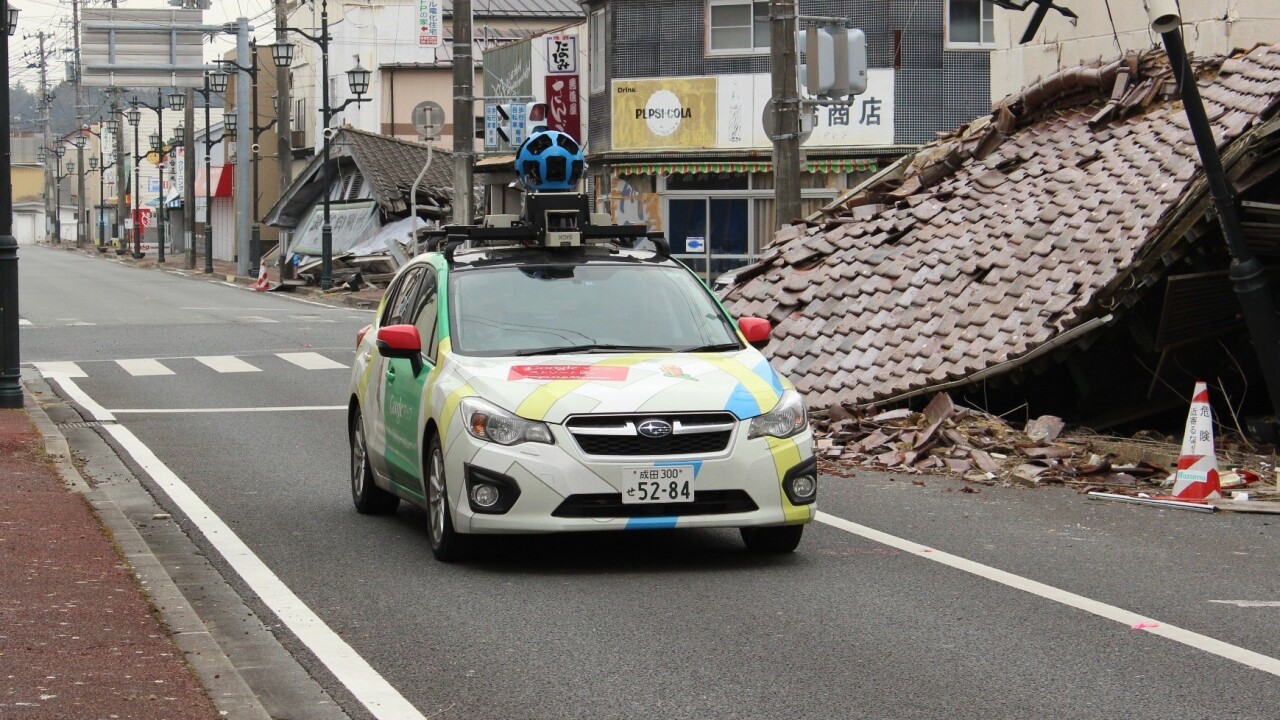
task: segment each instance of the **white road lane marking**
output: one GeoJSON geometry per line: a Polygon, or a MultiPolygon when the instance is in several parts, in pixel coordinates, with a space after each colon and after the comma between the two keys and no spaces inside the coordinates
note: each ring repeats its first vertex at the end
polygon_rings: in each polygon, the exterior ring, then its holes
{"type": "Polygon", "coordinates": [[[157,360],[153,359],[124,359],[115,361],[118,365],[132,376],[155,376],[172,375],[175,373],[157,360]]]}
{"type": "Polygon", "coordinates": [[[220,373],[260,372],[260,369],[237,357],[233,356],[197,356],[194,359],[220,373]]]}
{"type": "Polygon", "coordinates": [[[340,405],[338,406],[296,406],[262,407],[210,408],[157,408],[113,409],[108,412],[115,414],[199,414],[222,413],[245,413],[315,411],[324,411],[349,410],[348,406],[340,405]]]}
{"type": "Polygon", "coordinates": [[[58,377],[83,378],[88,377],[86,373],[74,362],[33,362],[32,364],[45,378],[58,377]]]}
{"type": "MultiPolygon", "coordinates": [[[[122,425],[110,424],[103,427],[181,510],[250,588],[366,708],[379,720],[426,720],[423,715],[283,583],[211,508],[206,504],[134,434],[122,425]]],[[[98,420],[114,420],[113,416],[90,398],[66,375],[53,378],[71,398],[83,406],[98,420]]]]}
{"type": "Polygon", "coordinates": [[[24,319],[19,319],[18,324],[20,326],[31,326],[34,324],[30,320],[24,319]]]}
{"type": "Polygon", "coordinates": [[[1210,600],[1209,602],[1220,604],[1234,605],[1241,608],[1275,608],[1280,607],[1280,601],[1261,601],[1239,600],[1210,600]]]}
{"type": "Polygon", "coordinates": [[[277,356],[301,368],[309,370],[334,369],[347,369],[348,366],[332,360],[314,352],[300,352],[296,353],[278,353],[277,356]]]}
{"type": "Polygon", "coordinates": [[[243,316],[238,319],[244,322],[255,323],[277,323],[280,321],[261,316],[243,316]]]}
{"type": "Polygon", "coordinates": [[[819,511],[814,519],[833,527],[932,561],[1120,623],[1136,630],[1142,630],[1211,654],[1275,675],[1280,676],[1280,660],[1258,653],[1148,617],[985,565],[916,543],[819,511]]]}

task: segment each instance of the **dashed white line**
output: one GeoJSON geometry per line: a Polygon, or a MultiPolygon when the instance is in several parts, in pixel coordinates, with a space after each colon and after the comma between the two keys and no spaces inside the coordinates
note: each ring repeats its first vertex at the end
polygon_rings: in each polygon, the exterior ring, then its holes
{"type": "MultiPolygon", "coordinates": [[[[378,720],[426,720],[423,715],[301,600],[235,533],[232,529],[141,441],[126,426],[110,424],[103,427],[171,499],[260,599],[378,720]]],[[[66,376],[52,378],[62,387],[67,396],[90,412],[95,420],[115,420],[114,416],[91,398],[66,376]]]]}
{"type": "Polygon", "coordinates": [[[1275,675],[1280,676],[1280,660],[1117,607],[913,542],[819,511],[814,518],[828,525],[919,557],[938,563],[1123,624],[1135,630],[1142,630],[1211,654],[1275,675]]]}
{"type": "Polygon", "coordinates": [[[157,360],[153,359],[127,359],[115,361],[119,366],[131,375],[136,377],[143,376],[155,376],[172,375],[175,373],[157,360]]]}
{"type": "Polygon", "coordinates": [[[198,356],[193,359],[220,373],[260,372],[260,369],[237,357],[233,356],[198,356]]]}
{"type": "Polygon", "coordinates": [[[314,352],[301,352],[297,353],[278,353],[277,356],[301,368],[309,370],[332,369],[347,369],[348,366],[332,360],[314,352]]]}

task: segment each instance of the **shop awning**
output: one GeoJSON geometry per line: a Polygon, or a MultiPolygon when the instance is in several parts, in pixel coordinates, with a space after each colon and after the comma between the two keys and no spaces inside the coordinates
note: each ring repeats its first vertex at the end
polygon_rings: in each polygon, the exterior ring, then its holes
{"type": "MultiPolygon", "coordinates": [[[[619,175],[689,173],[715,173],[730,172],[747,173],[770,172],[774,169],[770,161],[739,161],[721,160],[719,161],[693,162],[624,163],[612,165],[614,172],[619,175]]],[[[853,172],[876,172],[878,168],[875,159],[819,159],[806,162],[803,169],[810,173],[853,172]]]]}
{"type": "MultiPolygon", "coordinates": [[[[218,198],[223,197],[232,197],[234,166],[211,166],[210,172],[213,189],[212,197],[218,198]]],[[[206,197],[205,173],[203,168],[197,168],[196,174],[195,193],[196,197],[206,197]]]]}

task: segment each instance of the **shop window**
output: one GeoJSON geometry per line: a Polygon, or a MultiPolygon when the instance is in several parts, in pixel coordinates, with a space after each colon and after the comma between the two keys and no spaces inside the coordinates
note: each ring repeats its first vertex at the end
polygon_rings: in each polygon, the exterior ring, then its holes
{"type": "Polygon", "coordinates": [[[744,173],[673,173],[666,178],[666,188],[670,191],[702,191],[725,190],[746,190],[749,186],[748,175],[744,173]]]}
{"type": "Polygon", "coordinates": [[[947,0],[945,8],[946,47],[951,48],[987,48],[994,47],[994,3],[990,0],[947,0]]]}
{"type": "Polygon", "coordinates": [[[709,54],[739,54],[768,52],[770,43],[769,2],[760,0],[707,0],[706,10],[707,26],[707,49],[709,54]]]}

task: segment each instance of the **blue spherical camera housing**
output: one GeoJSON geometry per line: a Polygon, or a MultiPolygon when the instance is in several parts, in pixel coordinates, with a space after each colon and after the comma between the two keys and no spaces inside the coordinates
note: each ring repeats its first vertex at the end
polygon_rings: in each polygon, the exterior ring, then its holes
{"type": "Polygon", "coordinates": [[[532,134],[522,142],[517,151],[515,166],[518,181],[526,190],[538,192],[569,192],[574,190],[585,173],[585,159],[580,145],[570,136],[562,132],[549,130],[532,134]]]}

